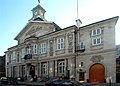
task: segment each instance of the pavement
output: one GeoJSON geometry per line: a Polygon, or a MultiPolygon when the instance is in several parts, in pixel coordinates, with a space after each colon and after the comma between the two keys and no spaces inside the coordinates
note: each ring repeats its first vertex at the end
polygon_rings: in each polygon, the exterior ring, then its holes
{"type": "Polygon", "coordinates": [[[33,86],[31,85],[40,86],[44,86],[45,82],[19,82],[21,81],[17,82],[21,85],[30,85],[33,86]]]}
{"type": "MultiPolygon", "coordinates": [[[[106,83],[83,83],[83,86],[120,86],[120,83],[110,83],[112,84],[106,83]]],[[[44,86],[45,82],[19,82],[19,84],[24,85],[30,85],[33,86],[31,85],[38,86],[44,86]]]]}

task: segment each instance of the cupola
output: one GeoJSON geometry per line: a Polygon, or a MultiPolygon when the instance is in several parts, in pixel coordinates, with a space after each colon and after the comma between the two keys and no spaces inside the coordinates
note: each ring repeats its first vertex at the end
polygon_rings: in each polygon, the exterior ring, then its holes
{"type": "Polygon", "coordinates": [[[40,4],[37,5],[37,6],[32,9],[33,16],[31,20],[43,20],[44,22],[45,18],[45,11],[46,13],[45,9],[40,6],[40,4]]]}

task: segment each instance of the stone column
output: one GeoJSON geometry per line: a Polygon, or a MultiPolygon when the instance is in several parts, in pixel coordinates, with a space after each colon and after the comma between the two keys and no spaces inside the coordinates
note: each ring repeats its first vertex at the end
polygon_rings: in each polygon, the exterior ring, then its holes
{"type": "Polygon", "coordinates": [[[64,74],[66,77],[67,69],[66,71],[67,67],[66,62],[67,62],[65,58],[64,62],[65,64],[64,70],[64,74]]]}
{"type": "Polygon", "coordinates": [[[57,71],[57,65],[58,67],[57,62],[56,60],[55,63],[55,76],[56,78],[58,74],[57,73],[58,69],[57,71]]]}
{"type": "Polygon", "coordinates": [[[41,61],[39,64],[39,77],[43,76],[41,74],[41,61]]]}
{"type": "Polygon", "coordinates": [[[55,56],[56,52],[55,53],[56,49],[56,38],[54,38],[53,41],[53,56],[55,56]]]}
{"type": "Polygon", "coordinates": [[[52,77],[53,77],[54,69],[54,61],[50,61],[49,64],[49,76],[52,77]]]}
{"type": "Polygon", "coordinates": [[[49,77],[49,60],[47,63],[47,74],[49,77]]]}
{"type": "Polygon", "coordinates": [[[38,64],[36,64],[35,67],[35,76],[36,74],[38,78],[38,64]]]}

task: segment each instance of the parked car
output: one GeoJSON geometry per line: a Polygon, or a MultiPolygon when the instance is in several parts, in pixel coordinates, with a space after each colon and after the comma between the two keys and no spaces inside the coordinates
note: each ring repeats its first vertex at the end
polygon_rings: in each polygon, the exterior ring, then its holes
{"type": "Polygon", "coordinates": [[[8,77],[1,77],[1,81],[0,79],[1,83],[2,84],[18,84],[18,82],[16,78],[8,77]]]}
{"type": "Polygon", "coordinates": [[[77,81],[67,80],[52,80],[54,81],[50,81],[46,82],[44,86],[84,86],[82,84],[77,81]]]}
{"type": "Polygon", "coordinates": [[[8,81],[7,77],[1,77],[0,81],[2,85],[3,84],[7,84],[8,82],[8,81]]]}
{"type": "Polygon", "coordinates": [[[17,78],[8,77],[8,84],[18,84],[18,82],[17,78]]]}

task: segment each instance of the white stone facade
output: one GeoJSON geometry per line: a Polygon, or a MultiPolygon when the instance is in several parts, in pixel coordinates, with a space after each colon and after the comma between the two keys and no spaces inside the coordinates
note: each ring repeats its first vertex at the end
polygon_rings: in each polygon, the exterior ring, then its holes
{"type": "MultiPolygon", "coordinates": [[[[108,77],[111,76],[113,80],[113,82],[116,82],[116,70],[115,49],[115,25],[118,19],[118,17],[115,17],[108,19],[88,25],[78,28],[75,25],[62,29],[57,25],[53,22],[49,22],[44,19],[45,20],[31,20],[35,18],[32,18],[19,34],[16,36],[15,40],[17,40],[19,44],[8,49],[6,53],[6,76],[11,77],[25,77],[29,79],[35,76],[44,78],[42,77],[56,78],[63,75],[64,73],[64,76],[68,76],[71,79],[75,79],[79,81],[99,82],[100,81],[96,78],[91,78],[90,74],[93,74],[92,70],[95,71],[93,66],[97,67],[97,65],[104,68],[103,69],[102,74],[100,73],[103,76],[104,80],[108,77]]],[[[102,78],[101,80],[100,82],[103,82],[102,78]]]]}

